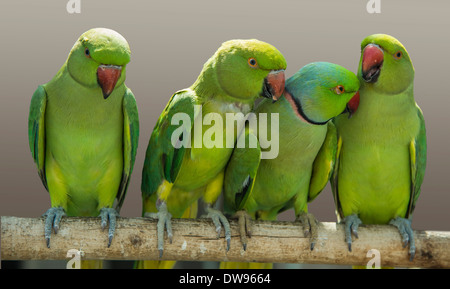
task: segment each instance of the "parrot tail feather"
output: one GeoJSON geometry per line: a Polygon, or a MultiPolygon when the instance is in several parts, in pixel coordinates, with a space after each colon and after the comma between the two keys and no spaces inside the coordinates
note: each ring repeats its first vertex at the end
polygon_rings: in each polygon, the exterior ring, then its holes
{"type": "Polygon", "coordinates": [[[83,269],[103,269],[103,262],[99,260],[81,260],[80,268],[83,269]]]}
{"type": "Polygon", "coordinates": [[[241,262],[221,262],[220,265],[220,269],[272,269],[274,264],[270,263],[259,263],[251,262],[247,263],[241,262]]]}

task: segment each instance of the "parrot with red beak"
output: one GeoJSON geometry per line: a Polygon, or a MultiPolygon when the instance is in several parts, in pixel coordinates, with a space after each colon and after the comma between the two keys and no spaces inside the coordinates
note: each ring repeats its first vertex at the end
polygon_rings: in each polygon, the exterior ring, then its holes
{"type": "MultiPolygon", "coordinates": [[[[219,237],[223,226],[226,240],[226,250],[229,249],[231,237],[229,222],[222,212],[213,207],[222,191],[224,180],[225,169],[233,151],[235,141],[228,147],[227,140],[237,140],[237,129],[226,125],[227,116],[238,114],[246,115],[250,112],[256,99],[261,96],[269,98],[271,103],[279,99],[284,94],[286,61],[279,50],[267,43],[256,39],[235,39],[224,42],[204,65],[196,81],[189,87],[173,94],[155,126],[148,145],[142,175],[143,215],[158,219],[158,248],[161,258],[164,248],[164,235],[166,230],[168,239],[172,240],[171,218],[181,218],[196,217],[197,209],[197,201],[201,198],[205,204],[206,216],[212,219],[219,237]],[[212,125],[206,121],[210,115],[215,115],[214,126],[219,128],[215,138],[221,145],[208,146],[205,137],[212,125]],[[180,126],[176,120],[181,115],[186,116],[188,120],[180,126]],[[181,129],[186,131],[178,137],[176,132],[181,129]],[[176,145],[191,140],[191,145],[176,145]],[[200,145],[196,144],[200,139],[200,145]]],[[[135,268],[172,268],[174,261],[139,261],[135,268]]]]}
{"type": "Polygon", "coordinates": [[[424,117],[414,98],[414,68],[410,57],[404,46],[394,37],[383,34],[374,34],[362,40],[358,77],[361,83],[359,106],[351,119],[340,117],[335,119],[338,136],[338,150],[332,185],[338,219],[345,223],[346,241],[350,252],[352,244],[352,233],[356,238],[359,224],[390,224],[396,226],[401,234],[403,246],[409,245],[410,260],[414,259],[416,247],[411,226],[412,215],[420,193],[425,172],[427,151],[426,133],[424,117]]]}
{"type": "Polygon", "coordinates": [[[101,217],[101,227],[105,228],[109,224],[108,238],[105,238],[105,245],[110,246],[115,232],[116,218],[123,203],[134,164],[139,135],[139,125],[137,105],[133,93],[124,83],[126,76],[126,66],[130,59],[130,48],[124,37],[113,30],[102,28],[96,28],[88,31],[81,35],[71,50],[67,60],[51,81],[38,87],[32,97],[29,115],[29,141],[30,149],[43,185],[50,195],[51,207],[45,214],[45,240],[49,249],[52,230],[57,234],[62,216],[101,217]]]}
{"type": "MultiPolygon", "coordinates": [[[[272,159],[261,157],[266,148],[259,146],[260,132],[249,125],[239,138],[249,144],[252,139],[259,145],[254,147],[235,148],[226,170],[224,188],[224,211],[238,218],[241,241],[244,251],[253,244],[246,238],[251,236],[253,219],[275,221],[279,213],[289,209],[294,209],[296,221],[302,224],[304,235],[310,237],[310,249],[313,250],[318,238],[319,225],[317,220],[308,210],[308,203],[314,200],[328,183],[333,169],[337,144],[336,131],[332,119],[342,114],[347,117],[356,111],[355,100],[358,96],[359,81],[354,73],[336,64],[325,62],[315,62],[306,65],[286,80],[284,96],[274,104],[265,99],[256,106],[255,112],[258,117],[265,115],[279,115],[279,121],[267,123],[270,131],[274,125],[279,131],[279,135],[271,134],[271,138],[279,138],[279,153],[272,159]]],[[[271,263],[246,263],[222,262],[219,267],[225,269],[268,269],[273,267],[271,263]]]]}

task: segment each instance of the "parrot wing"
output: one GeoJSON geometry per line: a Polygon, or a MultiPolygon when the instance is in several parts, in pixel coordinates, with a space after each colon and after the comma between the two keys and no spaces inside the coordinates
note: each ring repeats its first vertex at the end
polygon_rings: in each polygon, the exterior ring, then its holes
{"type": "Polygon", "coordinates": [[[246,201],[252,192],[256,177],[261,158],[261,151],[257,137],[246,125],[245,131],[243,130],[238,139],[238,143],[243,143],[243,138],[245,138],[245,147],[241,148],[236,146],[234,150],[226,169],[224,184],[225,211],[230,212],[235,212],[244,208],[246,201]],[[252,148],[246,144],[251,144],[257,143],[256,147],[252,148]]]}
{"type": "Polygon", "coordinates": [[[427,149],[426,134],[425,123],[424,119],[423,114],[420,108],[416,104],[417,110],[417,114],[420,121],[420,127],[419,132],[414,140],[411,141],[409,151],[410,151],[411,175],[411,193],[409,205],[405,218],[409,218],[414,210],[416,202],[420,194],[420,190],[424,177],[426,164],[427,154],[427,149]]]}
{"type": "Polygon", "coordinates": [[[161,183],[165,180],[171,183],[175,182],[185,154],[187,149],[185,145],[179,146],[184,139],[190,142],[191,133],[195,119],[194,105],[199,104],[193,91],[189,89],[185,89],[177,92],[172,96],[168,104],[161,114],[153,131],[147,149],[142,175],[142,181],[141,188],[143,196],[149,197],[156,192],[161,183]],[[173,115],[183,113],[189,117],[190,124],[186,126],[185,122],[180,126],[171,124],[173,115]],[[183,132],[177,142],[177,146],[172,145],[172,137],[176,129],[182,129],[183,132]]]}
{"type": "Polygon", "coordinates": [[[137,105],[133,94],[128,87],[124,95],[123,104],[124,125],[123,140],[123,167],[122,178],[116,198],[117,202],[116,209],[119,211],[123,203],[135,162],[139,138],[139,121],[137,105]]]}
{"type": "Polygon", "coordinates": [[[323,143],[314,161],[309,190],[308,201],[309,202],[316,198],[319,194],[324,188],[330,179],[333,172],[334,166],[336,161],[337,141],[337,134],[335,126],[332,122],[328,122],[327,134],[323,143]]]}
{"type": "Polygon", "coordinates": [[[38,173],[45,188],[48,192],[48,189],[45,171],[45,114],[47,99],[47,95],[44,88],[41,84],[36,90],[33,95],[31,101],[29,114],[28,125],[29,144],[33,159],[38,169],[38,173]]]}
{"type": "Polygon", "coordinates": [[[338,176],[339,168],[340,156],[342,145],[342,137],[339,136],[339,133],[337,133],[337,141],[336,156],[335,160],[334,167],[330,181],[331,185],[332,192],[335,203],[336,216],[337,216],[338,221],[339,223],[343,217],[344,219],[344,217],[340,203],[339,199],[338,188],[338,176]]]}

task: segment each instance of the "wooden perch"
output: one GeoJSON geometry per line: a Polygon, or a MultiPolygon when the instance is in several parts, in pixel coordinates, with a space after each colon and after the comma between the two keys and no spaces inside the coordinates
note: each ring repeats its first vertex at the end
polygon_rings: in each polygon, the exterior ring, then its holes
{"type": "MultiPolygon", "coordinates": [[[[217,239],[213,223],[208,219],[173,219],[173,244],[165,240],[164,260],[207,261],[223,261],[328,264],[366,265],[373,257],[368,251],[374,248],[380,252],[381,266],[436,268],[450,268],[450,232],[422,231],[415,231],[416,247],[416,255],[413,262],[409,261],[407,248],[402,248],[400,235],[395,227],[387,225],[373,225],[361,226],[359,230],[359,239],[354,239],[352,250],[350,253],[345,242],[343,225],[334,223],[320,223],[319,240],[313,251],[309,251],[309,238],[304,237],[302,227],[299,223],[287,222],[254,222],[253,234],[249,240],[247,250],[242,249],[238,232],[237,221],[231,220],[232,238],[230,251],[226,253],[226,242],[224,238],[217,239]]],[[[1,217],[1,259],[6,260],[68,260],[67,253],[71,248],[84,252],[82,259],[127,260],[157,260],[159,254],[156,243],[156,220],[141,218],[118,218],[116,233],[110,248],[107,248],[107,232],[100,230],[100,218],[63,218],[58,235],[52,234],[50,249],[46,247],[44,236],[44,218],[1,217]]]]}

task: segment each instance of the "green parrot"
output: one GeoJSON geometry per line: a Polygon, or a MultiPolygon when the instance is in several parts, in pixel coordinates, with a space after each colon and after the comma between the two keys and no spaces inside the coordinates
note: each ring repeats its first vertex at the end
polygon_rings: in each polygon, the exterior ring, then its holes
{"type": "MultiPolygon", "coordinates": [[[[264,96],[277,100],[281,95],[284,89],[286,61],[282,54],[272,45],[258,40],[231,40],[223,43],[213,56],[204,64],[202,71],[193,85],[174,94],[163,111],[152,133],[147,150],[142,175],[143,215],[158,218],[158,249],[161,257],[163,253],[165,228],[170,241],[172,240],[171,218],[195,217],[197,201],[201,198],[206,205],[205,212],[213,221],[219,237],[223,224],[228,250],[231,237],[229,224],[223,213],[213,207],[223,188],[224,171],[233,150],[238,133],[237,127],[230,128],[225,126],[227,114],[246,114],[250,112],[257,97],[264,96]],[[215,128],[215,132],[213,137],[210,130],[215,128]],[[183,124],[179,125],[183,117],[183,124]]],[[[146,268],[151,267],[139,262],[137,268],[146,268]]],[[[156,267],[170,267],[163,264],[156,267]]]]}
{"type": "MultiPolygon", "coordinates": [[[[354,73],[338,65],[325,62],[317,62],[306,65],[286,81],[284,97],[274,104],[264,99],[254,110],[258,119],[258,131],[252,130],[249,121],[245,131],[239,138],[244,138],[249,148],[236,146],[226,170],[224,186],[225,212],[239,216],[240,234],[244,249],[248,248],[246,235],[251,235],[251,219],[276,220],[278,213],[294,207],[296,217],[303,225],[305,234],[310,236],[310,249],[313,250],[317,237],[318,223],[314,216],[307,211],[307,203],[315,199],[327,184],[333,170],[337,145],[336,129],[330,120],[343,113],[354,111],[348,103],[358,93],[359,81],[354,73]],[[266,157],[262,154],[269,150],[263,146],[261,135],[266,129],[270,139],[276,139],[279,145],[278,154],[266,157]],[[266,128],[260,119],[264,116],[269,120],[266,128]],[[276,116],[280,120],[274,121],[271,116],[276,116]],[[250,146],[252,142],[258,145],[250,146]]],[[[221,263],[221,268],[271,268],[272,264],[250,263],[221,263]]]]}
{"type": "Polygon", "coordinates": [[[109,223],[108,241],[107,246],[111,245],[115,230],[116,219],[123,203],[134,165],[139,135],[139,125],[137,105],[134,96],[124,83],[126,76],[126,66],[130,59],[130,48],[124,37],[113,30],[102,28],[96,28],[88,31],[81,35],[74,45],[66,61],[51,81],[38,87],[31,99],[28,128],[30,149],[43,185],[49,193],[52,207],[45,213],[45,240],[49,249],[52,227],[57,234],[62,216],[100,216],[103,230],[109,223]]]}
{"type": "Polygon", "coordinates": [[[356,238],[359,224],[390,224],[396,226],[401,234],[404,247],[409,244],[409,253],[411,261],[415,254],[415,243],[411,226],[412,214],[419,196],[426,165],[426,134],[424,118],[421,110],[414,100],[413,86],[414,82],[414,69],[409,55],[404,46],[392,36],[381,34],[375,34],[364,39],[361,44],[361,56],[358,73],[361,84],[359,106],[352,119],[341,117],[335,119],[338,136],[338,146],[336,166],[332,182],[332,186],[338,220],[345,222],[346,241],[351,252],[352,232],[356,238]]]}

